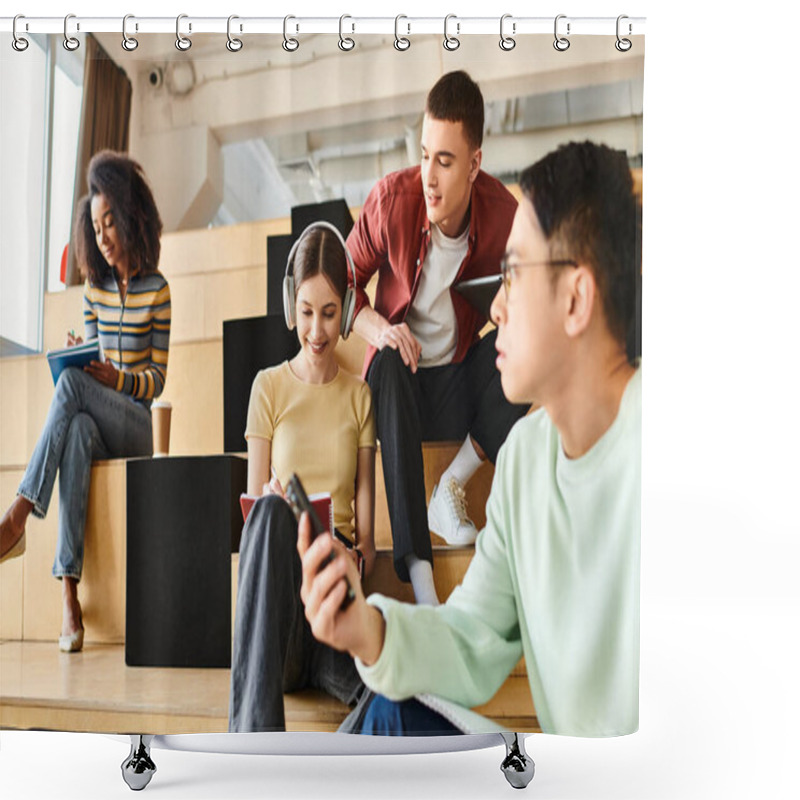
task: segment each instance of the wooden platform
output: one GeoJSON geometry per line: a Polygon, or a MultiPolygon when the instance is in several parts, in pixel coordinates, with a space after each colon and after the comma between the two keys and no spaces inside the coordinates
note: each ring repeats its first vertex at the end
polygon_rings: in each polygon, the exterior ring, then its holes
{"type": "MultiPolygon", "coordinates": [[[[99,644],[122,644],[125,636],[126,556],[126,463],[124,458],[95,463],[92,470],[87,521],[84,570],[80,591],[87,641],[99,644]]],[[[0,639],[42,641],[56,639],[61,625],[60,583],[51,577],[51,567],[57,539],[58,487],[56,483],[50,511],[44,521],[29,516],[27,527],[27,549],[24,557],[0,565],[0,639]]],[[[379,452],[376,467],[376,545],[380,553],[376,570],[364,586],[367,592],[380,592],[411,603],[414,599],[409,584],[401,584],[394,573],[391,555],[392,544],[381,460],[379,452]]],[[[438,537],[434,537],[434,573],[439,599],[444,600],[463,576],[475,548],[437,547],[438,537]]],[[[459,444],[450,443],[426,443],[423,447],[426,493],[429,499],[438,477],[457,452],[459,444]]],[[[486,462],[467,485],[470,514],[479,528],[485,524],[485,505],[491,486],[493,466],[486,462]]],[[[0,469],[0,508],[5,509],[11,503],[24,471],[22,466],[0,469]]],[[[238,556],[232,558],[234,596],[237,578],[238,556]]]]}
{"type": "MultiPolygon", "coordinates": [[[[112,733],[150,732],[163,734],[225,732],[227,727],[230,669],[174,669],[125,667],[123,645],[86,645],[82,652],[74,654],[60,653],[55,643],[8,641],[0,643],[0,728],[58,730],[112,733]]],[[[285,695],[287,731],[335,731],[348,712],[345,706],[324,693],[312,690],[285,695]]],[[[476,710],[514,731],[539,731],[526,677],[512,676],[490,702],[476,710]]]]}

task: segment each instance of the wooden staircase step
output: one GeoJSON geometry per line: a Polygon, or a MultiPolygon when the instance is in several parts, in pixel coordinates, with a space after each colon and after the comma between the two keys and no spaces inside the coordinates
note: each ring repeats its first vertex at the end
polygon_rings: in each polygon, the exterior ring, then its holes
{"type": "MultiPolygon", "coordinates": [[[[126,460],[117,459],[93,465],[87,522],[86,555],[81,591],[87,642],[118,643],[124,641],[125,611],[126,529],[126,460]]],[[[25,556],[2,565],[0,587],[4,611],[0,623],[0,637],[48,641],[57,636],[61,617],[60,584],[51,577],[50,570],[57,537],[58,489],[56,484],[49,514],[44,521],[30,517],[28,525],[28,548],[25,556]],[[25,598],[35,598],[35,602],[25,602],[25,598]]],[[[385,496],[382,468],[378,459],[376,482],[376,543],[379,553],[375,574],[366,582],[368,592],[378,591],[401,600],[414,602],[410,586],[399,581],[394,572],[391,554],[392,541],[385,496]]],[[[432,535],[434,543],[434,577],[440,599],[444,600],[461,580],[475,549],[437,546],[438,538],[432,535]]],[[[458,450],[459,443],[427,443],[423,446],[426,486],[429,495],[440,474],[458,450]]],[[[472,517],[479,527],[483,525],[485,499],[490,491],[493,466],[486,463],[467,486],[472,517]]],[[[24,471],[21,465],[9,465],[0,469],[0,502],[4,508],[11,504],[24,471]]],[[[232,583],[235,591],[238,559],[235,555],[232,583]]]]}
{"type": "MultiPolygon", "coordinates": [[[[457,548],[443,547],[434,547],[434,579],[440,599],[444,601],[461,580],[468,566],[474,552],[474,547],[457,548]]],[[[414,603],[415,599],[410,583],[404,583],[397,577],[394,567],[392,551],[388,549],[379,549],[373,573],[365,579],[364,590],[366,594],[378,592],[401,601],[414,603]]],[[[232,614],[235,615],[236,599],[238,584],[239,553],[231,555],[232,585],[232,614]]]]}
{"type": "MultiPolygon", "coordinates": [[[[62,730],[113,733],[124,731],[145,731],[162,734],[216,732],[226,732],[230,679],[230,669],[133,668],[125,666],[123,645],[86,645],[80,654],[61,655],[53,642],[6,642],[0,643],[0,728],[62,730]]],[[[312,689],[284,695],[287,731],[335,731],[348,712],[345,706],[324,693],[312,689]]],[[[526,679],[511,676],[491,700],[476,710],[510,730],[537,732],[539,728],[526,679]]]]}
{"type": "MultiPolygon", "coordinates": [[[[429,503],[434,487],[438,482],[441,475],[453,460],[461,447],[462,442],[424,442],[423,447],[423,456],[426,503],[429,503]]],[[[468,511],[471,519],[479,530],[485,526],[485,508],[489,495],[494,474],[494,466],[486,460],[465,487],[468,511]]],[[[392,548],[391,527],[386,499],[384,473],[379,446],[376,458],[376,489],[375,532],[376,546],[392,548]]],[[[433,543],[444,543],[437,536],[433,543]]]]}
{"type": "MultiPolygon", "coordinates": [[[[468,567],[474,553],[474,547],[435,547],[433,561],[434,580],[439,598],[443,602],[461,581],[468,567]]],[[[381,548],[378,552],[374,571],[364,580],[364,589],[366,594],[377,592],[405,602],[415,602],[411,584],[402,582],[396,575],[392,550],[381,548]]]]}

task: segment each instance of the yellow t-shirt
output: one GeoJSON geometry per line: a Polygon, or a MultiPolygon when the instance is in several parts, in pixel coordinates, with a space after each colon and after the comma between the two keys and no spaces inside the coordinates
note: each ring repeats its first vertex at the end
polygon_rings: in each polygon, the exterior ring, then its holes
{"type": "Polygon", "coordinates": [[[296,377],[286,361],[276,367],[260,371],[252,384],[245,438],[260,437],[271,441],[271,463],[285,488],[293,471],[298,474],[308,494],[330,491],[334,506],[334,524],[344,534],[352,538],[353,530],[355,486],[358,448],[375,446],[375,431],[370,390],[366,382],[340,369],[335,378],[327,384],[308,384],[296,377]]]}

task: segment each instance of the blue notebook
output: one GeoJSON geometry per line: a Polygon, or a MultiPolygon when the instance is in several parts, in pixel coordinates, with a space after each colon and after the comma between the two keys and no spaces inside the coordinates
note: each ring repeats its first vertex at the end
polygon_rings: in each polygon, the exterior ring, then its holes
{"type": "Polygon", "coordinates": [[[47,351],[47,358],[53,378],[54,385],[56,384],[61,373],[66,368],[72,366],[82,368],[92,361],[102,361],[99,340],[95,338],[78,345],[47,351]]]}

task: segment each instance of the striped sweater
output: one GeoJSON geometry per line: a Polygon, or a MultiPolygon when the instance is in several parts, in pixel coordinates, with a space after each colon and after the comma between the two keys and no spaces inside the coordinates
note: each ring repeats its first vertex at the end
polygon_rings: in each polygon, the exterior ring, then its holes
{"type": "Polygon", "coordinates": [[[94,285],[87,279],[84,289],[84,326],[86,339],[98,337],[104,357],[109,359],[119,371],[117,391],[127,394],[149,406],[152,400],[162,393],[166,379],[171,315],[171,302],[169,285],[161,273],[157,272],[149,274],[131,276],[125,302],[122,302],[115,278],[111,272],[98,284],[94,285]]]}

